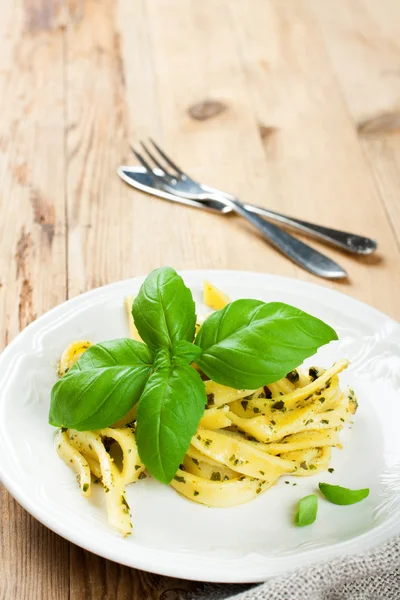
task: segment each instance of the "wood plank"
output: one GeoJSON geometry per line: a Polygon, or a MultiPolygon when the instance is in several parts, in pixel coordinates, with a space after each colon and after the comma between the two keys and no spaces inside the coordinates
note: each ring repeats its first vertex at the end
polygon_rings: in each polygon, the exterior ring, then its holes
{"type": "MultiPolygon", "coordinates": [[[[172,264],[183,267],[185,252],[180,233],[180,210],[176,207],[135,193],[118,178],[116,171],[117,166],[132,160],[129,151],[129,132],[126,87],[126,71],[130,73],[129,57],[123,60],[121,35],[117,28],[116,2],[109,0],[100,5],[93,1],[87,2],[81,18],[73,19],[68,35],[68,64],[67,69],[68,93],[68,176],[69,258],[69,287],[71,296],[100,285],[149,271],[159,265],[172,264]]],[[[145,36],[132,36],[131,26],[145,29],[146,25],[141,16],[141,4],[137,3],[138,15],[125,23],[127,37],[133,37],[139,45],[145,36]]],[[[142,115],[135,113],[135,123],[141,123],[142,115]]],[[[141,55],[146,56],[147,48],[145,43],[141,55]]],[[[145,86],[144,92],[146,100],[150,91],[145,86]]],[[[140,97],[141,89],[138,84],[136,94],[140,97]]],[[[140,106],[140,99],[135,104],[140,106]]]]}
{"type": "MultiPolygon", "coordinates": [[[[0,310],[2,317],[0,324],[0,337],[2,348],[24,327],[37,316],[66,299],[65,232],[63,58],[63,30],[58,26],[59,4],[56,0],[43,3],[26,0],[0,3],[0,162],[2,234],[0,240],[0,310]]],[[[67,598],[69,586],[68,543],[37,522],[16,503],[3,487],[1,491],[0,594],[2,598],[22,598],[63,600],[67,598]]]]}
{"type": "MultiPolygon", "coordinates": [[[[378,238],[380,249],[379,257],[355,258],[337,251],[330,252],[348,271],[351,280],[329,285],[369,303],[393,315],[400,315],[394,293],[400,282],[399,254],[388,219],[372,180],[369,169],[346,108],[326,51],[321,33],[306,2],[299,2],[295,0],[263,2],[235,2],[229,4],[246,75],[247,87],[251,93],[254,111],[264,141],[267,158],[265,177],[272,189],[271,196],[282,211],[335,227],[378,238]]],[[[297,277],[312,279],[299,271],[297,277]]]]}
{"type": "MultiPolygon", "coordinates": [[[[122,53],[126,67],[126,98],[129,107],[138,107],[137,112],[131,111],[129,129],[135,140],[152,134],[187,171],[199,179],[235,192],[263,203],[263,166],[265,158],[246,93],[241,64],[229,24],[226,20],[225,4],[220,0],[213,2],[148,2],[143,16],[147,20],[142,24],[139,3],[133,9],[129,1],[123,0],[120,5],[119,17],[122,53]],[[144,61],[154,75],[145,81],[153,87],[153,100],[148,103],[149,87],[140,85],[141,70],[135,74],[131,57],[144,61]],[[150,108],[143,114],[140,109],[147,103],[150,108]],[[146,31],[146,41],[143,33],[138,34],[138,29],[146,31]],[[136,21],[134,35],[131,28],[136,21]]],[[[162,264],[169,263],[178,268],[234,268],[278,272],[291,275],[295,272],[295,267],[255,235],[249,235],[249,227],[240,219],[213,215],[193,209],[169,205],[159,200],[152,200],[128,189],[123,192],[133,200],[136,213],[145,202],[143,217],[153,232],[152,250],[157,258],[161,247],[162,264]],[[165,222],[169,223],[168,239],[173,238],[174,244],[165,243],[165,222]]]]}
{"type": "Polygon", "coordinates": [[[110,600],[185,600],[188,591],[196,586],[192,582],[160,576],[129,568],[98,557],[71,545],[71,580],[70,597],[74,600],[98,600],[98,598],[110,598],[110,600]]]}
{"type": "Polygon", "coordinates": [[[361,146],[369,163],[379,194],[393,225],[393,231],[400,245],[400,68],[399,64],[400,42],[400,4],[391,0],[351,2],[331,0],[324,2],[314,0],[312,4],[315,16],[321,26],[330,57],[338,80],[341,85],[346,103],[359,137],[361,146]]]}
{"type": "MultiPolygon", "coordinates": [[[[157,108],[149,63],[144,4],[138,3],[134,12],[132,2],[125,7],[129,14],[124,26],[124,35],[139,46],[132,54],[135,69],[129,68],[131,60],[122,60],[121,36],[117,24],[116,2],[107,0],[100,4],[89,0],[82,11],[80,6],[71,11],[66,43],[67,47],[67,76],[68,162],[67,171],[69,235],[69,295],[78,294],[88,289],[123,278],[146,272],[160,264],[175,263],[175,257],[183,253],[179,232],[179,223],[171,213],[177,212],[177,208],[135,194],[119,180],[115,172],[118,165],[131,159],[128,153],[129,132],[154,115],[157,108]],[[130,108],[133,115],[132,126],[128,118],[129,112],[126,96],[126,81],[128,77],[136,92],[130,108]],[[143,76],[149,85],[142,86],[140,80],[143,76]],[[172,233],[174,244],[170,243],[172,233]]],[[[70,550],[70,595],[74,600],[107,597],[117,600],[133,599],[154,600],[182,597],[182,592],[193,585],[187,582],[149,574],[118,565],[71,545],[70,550]]]]}

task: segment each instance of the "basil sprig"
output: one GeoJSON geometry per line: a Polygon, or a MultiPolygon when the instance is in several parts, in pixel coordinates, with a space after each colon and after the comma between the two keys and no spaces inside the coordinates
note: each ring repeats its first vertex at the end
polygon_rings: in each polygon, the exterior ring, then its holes
{"type": "Polygon", "coordinates": [[[165,484],[170,482],[182,461],[200,421],[207,401],[204,384],[198,372],[189,365],[194,361],[210,379],[229,387],[254,389],[280,379],[314,353],[321,346],[338,338],[333,329],[318,319],[291,306],[281,303],[265,303],[255,300],[237,300],[207,318],[194,341],[196,319],[195,306],[191,293],[179,275],[170,266],[154,270],[145,280],[132,306],[132,314],[143,343],[128,339],[113,340],[90,347],[70,370],[52,388],[49,420],[50,424],[79,430],[100,429],[111,425],[124,416],[137,403],[136,431],[139,454],[150,473],[165,484]]]}

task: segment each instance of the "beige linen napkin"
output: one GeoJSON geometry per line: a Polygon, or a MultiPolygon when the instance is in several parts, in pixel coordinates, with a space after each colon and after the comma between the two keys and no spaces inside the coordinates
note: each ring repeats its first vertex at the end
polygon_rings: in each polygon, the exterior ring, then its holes
{"type": "Polygon", "coordinates": [[[214,584],[199,584],[199,588],[188,596],[188,600],[344,600],[400,600],[400,538],[397,538],[367,553],[361,555],[336,559],[330,562],[319,563],[293,572],[286,575],[273,578],[260,585],[253,586],[214,584]]]}

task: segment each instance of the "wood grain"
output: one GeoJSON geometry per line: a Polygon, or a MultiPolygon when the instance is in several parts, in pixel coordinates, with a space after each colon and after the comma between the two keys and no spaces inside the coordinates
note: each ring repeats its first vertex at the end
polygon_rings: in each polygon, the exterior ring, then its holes
{"type": "MultiPolygon", "coordinates": [[[[400,5],[390,0],[357,0],[202,0],[17,0],[0,3],[0,159],[2,235],[0,242],[0,285],[1,335],[3,347],[32,320],[62,300],[103,284],[144,273],[166,263],[178,268],[230,268],[277,273],[333,287],[369,303],[400,319],[396,294],[400,281],[400,104],[400,5]],[[117,165],[134,163],[128,146],[152,135],[194,176],[253,202],[328,225],[370,235],[379,240],[379,255],[358,259],[316,244],[349,271],[348,282],[325,283],[294,266],[260,239],[239,218],[217,216],[145,196],[124,185],[116,175],[117,165]]],[[[3,488],[1,492],[0,599],[183,600],[196,584],[145,573],[111,563],[67,543],[31,518],[3,488]]]]}
{"type": "MultiPolygon", "coordinates": [[[[51,5],[51,14],[43,13],[43,6],[28,2],[22,3],[6,3],[1,4],[0,33],[1,44],[0,91],[1,104],[0,133],[1,220],[2,226],[0,261],[0,301],[2,346],[6,345],[18,332],[37,316],[66,299],[66,290],[64,144],[65,125],[63,116],[64,100],[63,65],[63,30],[53,24],[57,8],[56,4],[51,5]]],[[[1,529],[0,556],[1,560],[0,597],[9,599],[22,598],[64,600],[68,597],[69,581],[69,544],[33,519],[1,488],[1,529]]]]}
{"type": "Polygon", "coordinates": [[[314,12],[321,26],[333,67],[349,112],[359,135],[359,142],[367,160],[382,203],[386,211],[398,244],[400,244],[400,4],[389,0],[384,0],[378,4],[370,0],[359,3],[350,3],[342,0],[338,2],[330,0],[323,3],[314,0],[313,5],[314,12]],[[352,60],[345,60],[349,55],[352,60]]]}
{"type": "MultiPolygon", "coordinates": [[[[335,227],[366,234],[379,239],[382,260],[393,260],[393,270],[390,277],[379,260],[374,264],[335,251],[335,256],[350,274],[350,282],[335,283],[330,286],[349,293],[374,305],[378,302],[382,310],[393,314],[397,309],[394,294],[399,283],[400,271],[395,266],[399,261],[399,255],[386,214],[350,119],[327,54],[323,39],[307,3],[294,0],[287,2],[254,3],[250,12],[243,3],[230,3],[236,33],[246,67],[247,85],[258,121],[262,126],[273,127],[275,132],[263,141],[268,157],[264,169],[264,183],[269,187],[270,204],[284,212],[335,227]],[[375,287],[378,281],[392,289],[393,298],[377,298],[375,287]]],[[[296,275],[304,279],[316,280],[298,269],[296,275]]]]}

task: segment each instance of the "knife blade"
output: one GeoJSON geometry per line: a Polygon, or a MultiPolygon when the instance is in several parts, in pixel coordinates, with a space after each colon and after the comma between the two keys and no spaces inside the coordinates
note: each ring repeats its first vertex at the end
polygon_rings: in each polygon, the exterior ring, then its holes
{"type": "MultiPolygon", "coordinates": [[[[166,192],[157,185],[157,179],[152,177],[150,173],[143,167],[138,166],[136,167],[122,166],[117,169],[118,176],[128,184],[137,189],[144,192],[173,202],[190,206],[215,213],[224,214],[232,212],[229,206],[214,200],[205,200],[201,202],[194,200],[176,196],[176,195],[166,192]]],[[[155,172],[159,171],[161,175],[163,173],[157,169],[154,169],[155,172]]]]}

